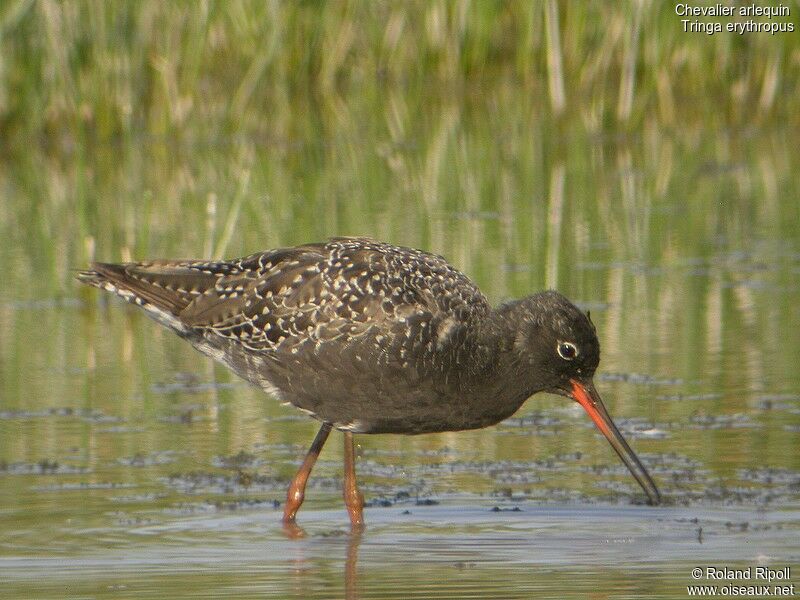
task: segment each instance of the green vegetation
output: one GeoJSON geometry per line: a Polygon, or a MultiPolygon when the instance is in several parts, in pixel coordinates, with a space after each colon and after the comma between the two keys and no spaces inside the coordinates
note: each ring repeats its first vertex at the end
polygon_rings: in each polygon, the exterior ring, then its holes
{"type": "Polygon", "coordinates": [[[251,0],[207,2],[7,0],[0,15],[0,49],[4,58],[0,75],[0,117],[7,144],[28,146],[33,139],[48,146],[151,135],[211,139],[234,134],[270,139],[294,137],[304,125],[302,113],[319,105],[335,112],[339,104],[367,89],[425,90],[426,94],[456,97],[486,93],[489,88],[513,86],[516,92],[537,97],[536,113],[561,115],[593,132],[621,125],[631,128],[652,120],[668,127],[701,121],[728,125],[775,118],[799,122],[800,54],[796,34],[709,35],[684,33],[673,3],[632,0],[623,2],[589,2],[465,0],[290,2],[251,0]]]}
{"type": "Polygon", "coordinates": [[[361,233],[444,251],[476,275],[492,279],[500,294],[556,281],[558,261],[596,258],[596,241],[613,239],[613,259],[673,260],[676,246],[696,255],[711,234],[747,239],[753,232],[771,230],[784,237],[797,234],[798,211],[777,202],[794,190],[791,177],[798,169],[791,130],[800,124],[800,34],[685,34],[671,2],[454,1],[204,2],[8,0],[0,6],[0,187],[5,201],[0,204],[0,258],[15,271],[48,274],[26,290],[33,298],[71,290],[70,269],[96,256],[118,260],[151,255],[229,255],[336,234],[361,233]],[[491,264],[536,265],[531,269],[512,267],[506,275],[489,274],[491,264]],[[687,216],[659,204],[679,198],[687,205],[687,216]],[[753,205],[753,193],[770,194],[766,204],[753,205]],[[726,205],[714,204],[723,190],[726,205]],[[483,251],[483,240],[499,255],[483,251]]]}

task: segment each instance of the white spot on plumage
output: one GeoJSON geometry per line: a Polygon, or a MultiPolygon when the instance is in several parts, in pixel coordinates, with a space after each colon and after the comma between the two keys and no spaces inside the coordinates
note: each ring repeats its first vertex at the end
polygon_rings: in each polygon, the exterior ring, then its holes
{"type": "Polygon", "coordinates": [[[437,346],[440,347],[445,343],[456,328],[458,322],[452,317],[448,317],[440,322],[437,328],[436,335],[437,333],[437,346]]]}

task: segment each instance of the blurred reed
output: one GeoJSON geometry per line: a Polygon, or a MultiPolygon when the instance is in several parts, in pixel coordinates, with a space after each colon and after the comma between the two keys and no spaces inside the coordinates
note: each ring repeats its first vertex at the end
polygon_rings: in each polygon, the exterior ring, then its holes
{"type": "Polygon", "coordinates": [[[754,105],[761,117],[778,116],[797,125],[800,78],[798,35],[685,34],[672,4],[642,0],[619,2],[518,2],[447,0],[300,2],[247,0],[184,2],[63,0],[7,0],[0,10],[0,49],[4,58],[0,76],[0,116],[5,146],[31,142],[75,144],[86,138],[126,137],[143,133],[208,138],[236,134],[282,139],[293,136],[292,104],[301,96],[335,107],[348,94],[366,85],[407,87],[420,84],[447,91],[481,88],[512,79],[527,93],[549,97],[539,108],[554,115],[581,116],[591,124],[619,122],[634,126],[655,113],[668,124],[698,120],[746,122],[754,105]]]}
{"type": "Polygon", "coordinates": [[[773,200],[749,219],[711,202],[720,192],[715,173],[730,170],[728,202],[746,207],[763,183],[777,199],[791,191],[785,183],[797,167],[790,133],[800,122],[800,48],[797,35],[708,35],[684,33],[672,4],[643,0],[619,2],[388,1],[293,2],[242,0],[204,2],[8,0],[0,5],[0,234],[0,259],[13,273],[39,272],[38,288],[14,287],[30,297],[72,290],[70,270],[94,258],[122,260],[152,256],[227,256],[339,234],[365,234],[443,252],[456,264],[490,282],[498,296],[563,281],[560,261],[589,260],[598,239],[609,240],[628,260],[673,260],[675,245],[693,248],[722,228],[744,237],[757,226],[774,226],[783,237],[797,232],[796,215],[773,200]],[[740,145],[732,130],[770,129],[770,139],[740,145]],[[685,200],[686,217],[677,218],[658,202],[677,196],[685,200]],[[701,174],[699,188],[687,183],[686,160],[701,174]],[[746,167],[759,155],[758,174],[746,167]],[[548,265],[542,278],[534,265],[548,265]]]}

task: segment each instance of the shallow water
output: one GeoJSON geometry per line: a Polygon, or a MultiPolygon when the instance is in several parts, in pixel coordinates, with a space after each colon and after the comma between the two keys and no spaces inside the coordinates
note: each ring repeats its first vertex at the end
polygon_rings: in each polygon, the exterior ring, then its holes
{"type": "Polygon", "coordinates": [[[153,525],[131,524],[85,529],[76,538],[77,547],[69,550],[57,538],[47,554],[5,556],[0,561],[5,580],[4,593],[10,597],[58,597],[67,589],[71,597],[142,597],[323,598],[459,598],[482,597],[528,598],[537,596],[583,598],[602,586],[606,597],[681,597],[696,566],[723,564],[731,568],[797,563],[798,512],[733,509],[588,506],[539,506],[524,502],[512,504],[520,510],[493,512],[485,502],[447,503],[437,506],[367,510],[370,526],[362,535],[351,535],[331,524],[342,520],[341,511],[311,510],[304,512],[305,538],[288,540],[274,524],[279,514],[250,511],[179,518],[153,525]],[[787,546],[796,550],[786,555],[787,546]]]}
{"type": "Polygon", "coordinates": [[[602,372],[598,382],[621,428],[650,469],[665,497],[664,507],[644,507],[641,491],[582,413],[559,397],[534,398],[514,418],[484,431],[414,437],[359,436],[358,472],[368,502],[366,531],[350,535],[340,497],[341,448],[334,434],[315,469],[300,520],[306,537],[291,540],[279,525],[284,490],[316,428],[312,423],[214,367],[136,313],[117,303],[95,317],[73,302],[63,305],[13,309],[45,327],[31,328],[32,341],[44,331],[52,343],[38,367],[39,376],[27,380],[35,392],[0,410],[0,439],[5,440],[0,475],[2,598],[230,597],[235,598],[476,598],[585,597],[601,588],[607,598],[683,597],[693,568],[712,564],[732,568],[796,566],[800,557],[800,480],[794,452],[780,454],[780,444],[796,444],[800,396],[792,392],[740,394],[709,382],[685,380],[673,371],[654,373],[602,372]],[[85,332],[101,324],[113,334],[72,340],[73,351],[57,351],[69,332],[85,332]],[[617,409],[616,398],[646,397],[646,408],[617,409]]]}

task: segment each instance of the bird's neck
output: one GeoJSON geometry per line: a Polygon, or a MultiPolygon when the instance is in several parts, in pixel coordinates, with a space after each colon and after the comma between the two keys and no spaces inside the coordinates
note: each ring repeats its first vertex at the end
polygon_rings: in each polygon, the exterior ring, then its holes
{"type": "Polygon", "coordinates": [[[490,314],[476,329],[477,351],[468,386],[472,393],[469,394],[471,402],[491,404],[498,414],[498,421],[514,413],[536,390],[529,386],[529,374],[525,373],[528,366],[521,363],[515,348],[520,329],[520,300],[495,308],[490,314]]]}

